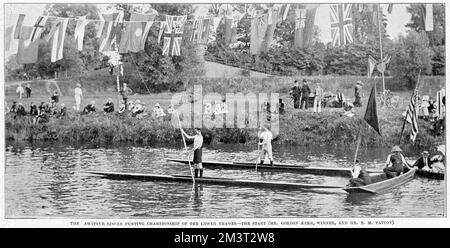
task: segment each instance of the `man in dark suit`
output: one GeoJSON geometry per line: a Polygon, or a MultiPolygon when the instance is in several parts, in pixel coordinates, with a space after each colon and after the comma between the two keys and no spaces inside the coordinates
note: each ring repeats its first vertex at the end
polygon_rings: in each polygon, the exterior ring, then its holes
{"type": "Polygon", "coordinates": [[[289,93],[293,97],[294,101],[294,108],[297,109],[299,108],[300,104],[301,89],[300,88],[298,82],[298,80],[295,80],[293,89],[292,87],[289,93]]]}
{"type": "Polygon", "coordinates": [[[417,169],[422,169],[424,168],[428,169],[432,169],[432,168],[431,164],[433,163],[429,156],[429,152],[427,151],[423,151],[421,155],[423,155],[412,165],[419,168],[417,169]]]}
{"type": "Polygon", "coordinates": [[[306,79],[303,79],[303,85],[301,89],[301,93],[302,95],[301,100],[301,104],[300,104],[302,109],[308,109],[308,102],[309,96],[311,92],[311,90],[306,79]]]}

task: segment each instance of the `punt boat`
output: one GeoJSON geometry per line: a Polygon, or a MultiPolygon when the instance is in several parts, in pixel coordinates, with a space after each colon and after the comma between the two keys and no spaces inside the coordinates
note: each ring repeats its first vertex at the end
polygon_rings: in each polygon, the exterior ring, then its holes
{"type": "MultiPolygon", "coordinates": [[[[286,182],[274,181],[245,180],[239,179],[219,178],[213,177],[204,177],[200,178],[195,178],[195,183],[210,184],[233,186],[243,186],[261,188],[294,189],[298,190],[307,189],[342,189],[342,186],[330,185],[306,184],[286,182]]],[[[123,180],[159,181],[189,182],[192,183],[193,181],[191,175],[172,175],[150,174],[139,173],[119,172],[111,172],[91,171],[87,171],[87,173],[99,176],[110,179],[123,180]]]]}
{"type": "Polygon", "coordinates": [[[393,178],[387,179],[386,174],[381,174],[370,177],[374,183],[367,185],[359,187],[349,187],[343,188],[346,192],[351,193],[370,193],[374,194],[387,191],[388,190],[397,187],[406,183],[411,180],[414,176],[418,168],[414,168],[405,173],[393,178]]]}
{"type": "MultiPolygon", "coordinates": [[[[258,163],[257,169],[260,171],[269,171],[288,172],[317,175],[334,176],[351,177],[351,168],[337,168],[329,167],[307,166],[290,164],[282,163],[274,163],[274,165],[272,166],[266,164],[260,165],[258,163]]],[[[256,164],[249,162],[231,162],[209,161],[203,161],[202,163],[203,167],[208,168],[234,169],[235,170],[243,169],[247,169],[256,170],[256,164]]],[[[168,159],[168,161],[186,164],[189,164],[188,160],[180,159],[168,159]]],[[[383,170],[366,170],[370,173],[383,173],[383,170]]]]}
{"type": "Polygon", "coordinates": [[[420,169],[419,168],[415,174],[421,177],[430,178],[428,179],[444,180],[444,173],[436,172],[420,169]]]}

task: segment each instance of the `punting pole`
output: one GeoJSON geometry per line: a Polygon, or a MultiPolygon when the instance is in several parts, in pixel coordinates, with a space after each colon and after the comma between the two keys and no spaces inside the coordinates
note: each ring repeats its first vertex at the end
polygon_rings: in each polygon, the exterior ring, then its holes
{"type": "MultiPolygon", "coordinates": [[[[187,147],[186,141],[182,130],[181,122],[179,116],[178,111],[176,111],[177,118],[179,125],[179,126],[182,136],[183,141],[185,148],[186,152],[188,150],[187,147]]],[[[189,155],[188,156],[188,160],[187,158],[189,166],[189,167],[191,174],[193,182],[195,183],[195,178],[193,174],[192,168],[189,155]]]]}
{"type": "Polygon", "coordinates": [[[354,159],[354,166],[356,163],[357,158],[360,145],[361,141],[361,136],[359,131],[358,136],[358,137],[356,149],[354,159]]]}
{"type": "MultiPolygon", "coordinates": [[[[379,35],[380,49],[380,59],[382,63],[383,61],[383,54],[382,37],[381,30],[380,13],[380,4],[376,5],[378,6],[377,11],[378,9],[377,15],[379,31],[379,35]]],[[[385,83],[384,70],[382,73],[382,79],[383,93],[383,97],[385,97],[385,83]]]]}
{"type": "MultiPolygon", "coordinates": [[[[420,68],[419,72],[416,85],[411,97],[410,102],[414,100],[413,99],[415,95],[415,93],[418,89],[419,84],[420,82],[420,78],[421,70],[420,68]]],[[[401,143],[402,138],[402,134],[403,134],[406,122],[408,116],[408,111],[406,115],[403,122],[401,131],[398,144],[400,145],[401,143]]],[[[408,109],[407,111],[409,110],[409,106],[408,104],[408,109]]]]}

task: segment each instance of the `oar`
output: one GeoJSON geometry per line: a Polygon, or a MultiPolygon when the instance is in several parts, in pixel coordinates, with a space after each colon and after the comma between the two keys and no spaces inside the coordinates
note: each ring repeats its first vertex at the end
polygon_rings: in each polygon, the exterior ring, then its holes
{"type": "MultiPolygon", "coordinates": [[[[181,123],[178,112],[176,111],[177,118],[178,120],[179,126],[182,136],[183,141],[185,148],[186,151],[188,151],[187,145],[186,142],[182,129],[181,123]]],[[[191,174],[193,182],[194,184],[195,182],[195,178],[192,171],[192,167],[190,161],[190,157],[188,153],[188,161],[189,167],[191,174]]]]}

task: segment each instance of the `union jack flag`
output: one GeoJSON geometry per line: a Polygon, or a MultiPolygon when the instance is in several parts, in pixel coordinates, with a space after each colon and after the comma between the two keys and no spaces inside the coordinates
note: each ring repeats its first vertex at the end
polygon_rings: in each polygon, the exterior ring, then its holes
{"type": "Polygon", "coordinates": [[[332,42],[333,46],[339,46],[348,44],[353,42],[353,35],[352,12],[352,4],[335,4],[330,6],[330,14],[331,26],[332,42]]]}
{"type": "Polygon", "coordinates": [[[162,55],[180,56],[181,52],[181,47],[180,49],[182,38],[184,25],[188,16],[174,16],[166,15],[166,21],[164,25],[164,34],[162,35],[164,39],[163,51],[162,55]]]}
{"type": "Polygon", "coordinates": [[[212,19],[210,18],[206,18],[204,19],[198,19],[194,20],[193,25],[193,31],[191,37],[191,41],[193,42],[206,44],[208,41],[209,36],[210,28],[212,24],[212,19]]]}
{"type": "Polygon", "coordinates": [[[304,28],[305,26],[306,14],[306,9],[296,9],[295,11],[296,15],[295,28],[296,29],[304,28]]]}

